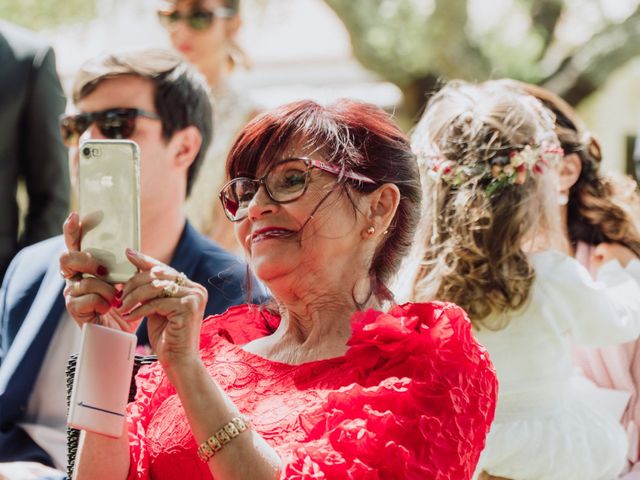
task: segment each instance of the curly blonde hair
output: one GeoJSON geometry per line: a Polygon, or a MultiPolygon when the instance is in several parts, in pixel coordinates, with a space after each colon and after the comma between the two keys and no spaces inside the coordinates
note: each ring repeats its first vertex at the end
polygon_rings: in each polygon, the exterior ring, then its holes
{"type": "Polygon", "coordinates": [[[566,155],[574,153],[580,157],[581,170],[578,180],[570,189],[568,206],[567,225],[570,240],[574,246],[580,240],[592,246],[604,242],[622,244],[634,252],[640,258],[640,229],[637,209],[640,202],[636,183],[628,177],[603,174],[600,168],[602,157],[599,142],[588,130],[571,106],[557,95],[541,87],[511,80],[501,80],[503,84],[518,88],[542,102],[556,117],[556,133],[566,155]]]}
{"type": "Polygon", "coordinates": [[[507,316],[494,314],[519,309],[527,301],[535,273],[525,251],[553,248],[561,236],[557,202],[557,177],[547,167],[539,174],[530,172],[522,183],[506,185],[488,194],[487,187],[492,180],[491,166],[496,157],[520,151],[527,146],[539,150],[545,143],[557,144],[552,116],[537,100],[516,90],[502,87],[494,82],[475,85],[456,80],[448,84],[432,98],[412,137],[421,172],[425,199],[421,229],[422,252],[419,270],[413,284],[413,297],[418,300],[440,299],[456,303],[466,310],[476,328],[500,329],[506,326],[507,316]],[[469,174],[461,184],[451,184],[432,174],[432,160],[435,156],[468,168],[469,174]]]}

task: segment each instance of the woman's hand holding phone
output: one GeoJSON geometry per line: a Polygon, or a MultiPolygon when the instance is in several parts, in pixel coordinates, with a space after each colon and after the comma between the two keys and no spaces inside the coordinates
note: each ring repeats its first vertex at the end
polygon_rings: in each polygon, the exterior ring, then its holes
{"type": "Polygon", "coordinates": [[[207,290],[201,285],[186,278],[183,274],[152,258],[132,250],[125,252],[128,259],[139,271],[119,289],[100,278],[106,275],[105,267],[89,254],[80,250],[81,226],[78,215],[73,212],[63,226],[64,238],[68,251],[60,256],[61,271],[67,282],[64,292],[67,309],[76,322],[81,326],[85,323],[94,323],[132,333],[136,331],[143,317],[147,317],[149,334],[152,348],[164,366],[175,366],[198,359],[198,352],[200,327],[208,297],[207,290]],[[82,277],[87,273],[94,277],[82,277]]]}
{"type": "Polygon", "coordinates": [[[107,269],[88,253],[80,251],[81,227],[78,215],[72,212],[65,222],[63,228],[64,238],[68,251],[60,256],[61,273],[66,279],[64,294],[67,309],[72,318],[81,326],[85,323],[93,323],[132,333],[136,331],[140,321],[128,322],[116,309],[123,304],[121,300],[122,292],[113,285],[100,278],[108,274],[107,269]],[[93,275],[92,277],[83,277],[83,273],[93,275]]]}
{"type": "Polygon", "coordinates": [[[141,253],[128,249],[127,258],[140,270],[123,287],[121,311],[129,321],[138,321],[146,316],[151,347],[166,371],[199,360],[200,327],[208,297],[207,290],[201,285],[188,279],[185,275],[166,265],[141,253]]]}

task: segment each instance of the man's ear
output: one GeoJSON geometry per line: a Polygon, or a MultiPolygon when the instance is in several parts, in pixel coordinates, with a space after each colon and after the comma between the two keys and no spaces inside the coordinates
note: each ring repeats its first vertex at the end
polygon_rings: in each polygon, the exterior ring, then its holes
{"type": "Polygon", "coordinates": [[[386,232],[392,221],[399,204],[400,198],[400,193],[398,188],[395,184],[389,183],[385,183],[373,192],[367,195],[368,211],[368,224],[374,227],[376,231],[382,234],[386,232]]]}
{"type": "Polygon", "coordinates": [[[200,131],[194,126],[189,126],[179,131],[175,132],[171,141],[176,165],[187,169],[192,164],[200,150],[202,143],[202,137],[200,131]]]}
{"type": "Polygon", "coordinates": [[[558,168],[559,182],[561,192],[568,192],[571,187],[576,183],[580,175],[582,168],[582,164],[579,155],[576,153],[572,153],[564,156],[558,168]]]}

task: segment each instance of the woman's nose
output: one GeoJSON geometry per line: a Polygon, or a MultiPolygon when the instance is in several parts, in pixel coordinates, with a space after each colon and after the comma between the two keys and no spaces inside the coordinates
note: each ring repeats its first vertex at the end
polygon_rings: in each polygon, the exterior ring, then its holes
{"type": "Polygon", "coordinates": [[[258,219],[262,216],[273,213],[277,210],[278,206],[277,202],[273,201],[265,189],[264,185],[260,185],[254,196],[248,205],[247,214],[252,219],[258,219]]]}
{"type": "Polygon", "coordinates": [[[180,19],[180,20],[170,25],[168,29],[169,35],[175,47],[177,47],[180,42],[188,38],[191,33],[191,31],[185,19],[180,19]]]}

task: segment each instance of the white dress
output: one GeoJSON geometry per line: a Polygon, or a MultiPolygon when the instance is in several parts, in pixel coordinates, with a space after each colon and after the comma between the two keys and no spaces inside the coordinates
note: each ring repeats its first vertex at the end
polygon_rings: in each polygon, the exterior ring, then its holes
{"type": "Polygon", "coordinates": [[[508,326],[501,330],[491,331],[484,329],[475,332],[478,339],[488,350],[497,372],[499,383],[499,392],[495,418],[476,472],[486,471],[492,475],[517,480],[613,480],[625,466],[627,439],[619,419],[627,399],[599,390],[587,380],[577,375],[571,353],[571,342],[594,346],[620,343],[637,338],[640,333],[640,287],[634,277],[640,278],[640,262],[633,260],[625,270],[617,261],[608,262],[599,270],[597,282],[593,281],[586,269],[574,259],[558,252],[543,252],[530,255],[536,274],[528,304],[510,315],[508,326]]]}

